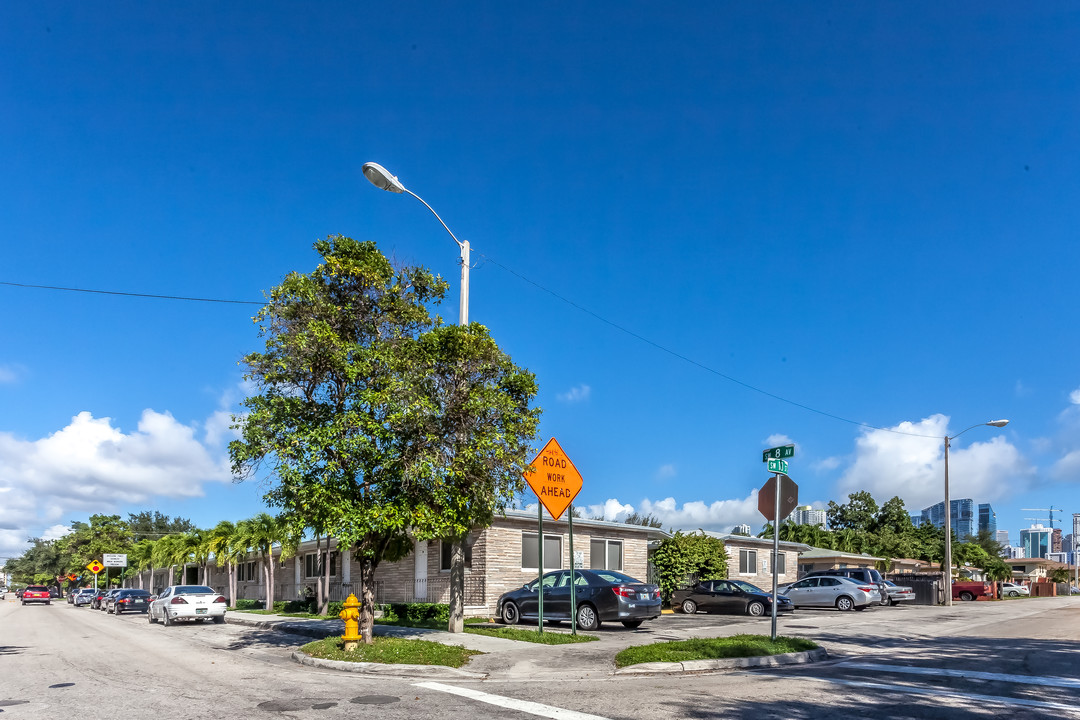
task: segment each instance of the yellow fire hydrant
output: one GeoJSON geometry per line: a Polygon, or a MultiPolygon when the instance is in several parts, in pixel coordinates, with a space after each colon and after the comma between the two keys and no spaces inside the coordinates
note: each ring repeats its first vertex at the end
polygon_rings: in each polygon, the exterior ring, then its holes
{"type": "Polygon", "coordinates": [[[344,604],[344,609],[339,613],[339,617],[345,622],[345,633],[342,637],[345,651],[355,651],[361,639],[359,632],[359,619],[360,615],[359,610],[361,604],[354,594],[350,594],[344,604]]]}

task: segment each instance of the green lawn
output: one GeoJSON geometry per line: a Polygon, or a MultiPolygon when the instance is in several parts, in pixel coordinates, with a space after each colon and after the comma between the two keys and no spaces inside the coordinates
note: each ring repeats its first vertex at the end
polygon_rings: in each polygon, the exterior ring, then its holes
{"type": "Polygon", "coordinates": [[[768,635],[736,635],[730,637],[697,639],[658,643],[628,648],[618,653],[615,658],[617,667],[649,662],[682,662],[694,660],[764,656],[811,650],[819,647],[816,643],[803,639],[778,636],[774,642],[768,635]]]}
{"type": "Polygon", "coordinates": [[[546,632],[542,634],[536,630],[496,625],[492,623],[486,623],[482,626],[471,624],[466,626],[465,631],[470,633],[486,635],[514,640],[550,645],[571,644],[598,640],[596,636],[578,634],[574,635],[562,632],[546,632]]]}
{"type": "Polygon", "coordinates": [[[329,637],[303,645],[301,651],[316,658],[354,662],[372,662],[394,664],[438,665],[458,668],[465,664],[471,656],[483,653],[461,647],[426,641],[384,637],[375,637],[373,643],[369,645],[361,643],[356,651],[347,652],[343,649],[340,637],[329,637]]]}

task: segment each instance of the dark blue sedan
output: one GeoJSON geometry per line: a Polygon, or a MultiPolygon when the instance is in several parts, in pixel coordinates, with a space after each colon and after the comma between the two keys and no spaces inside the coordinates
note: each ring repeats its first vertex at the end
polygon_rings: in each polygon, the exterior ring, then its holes
{"type": "MultiPolygon", "coordinates": [[[[661,613],[660,589],[657,585],[645,583],[619,572],[607,570],[573,570],[577,609],[577,627],[589,631],[599,628],[602,622],[618,621],[628,628],[638,628],[643,621],[658,618],[661,613]]],[[[548,572],[543,577],[543,612],[545,620],[564,621],[571,619],[571,599],[570,570],[548,572]]],[[[524,619],[539,619],[539,579],[518,589],[504,594],[498,600],[498,615],[505,624],[513,625],[524,619]]]]}

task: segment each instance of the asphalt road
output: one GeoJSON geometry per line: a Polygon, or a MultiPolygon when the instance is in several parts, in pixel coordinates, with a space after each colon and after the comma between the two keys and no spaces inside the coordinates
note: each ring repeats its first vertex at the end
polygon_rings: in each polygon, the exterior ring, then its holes
{"type": "Polygon", "coordinates": [[[667,638],[769,631],[769,621],[719,616],[665,616],[638,633],[604,626],[602,642],[570,647],[528,647],[504,657],[484,656],[477,666],[491,669],[489,680],[479,681],[365,676],[299,666],[288,657],[306,638],[232,624],[148,625],[144,615],[114,616],[61,603],[21,607],[10,599],[0,604],[0,709],[5,717],[34,718],[74,715],[90,717],[217,718],[454,718],[516,720],[543,717],[563,720],[713,718],[867,718],[1080,717],[1080,597],[961,604],[950,608],[878,608],[862,613],[801,610],[781,621],[782,633],[813,638],[830,650],[831,660],[813,665],[696,675],[632,677],[613,676],[604,655],[615,647],[667,638]]]}

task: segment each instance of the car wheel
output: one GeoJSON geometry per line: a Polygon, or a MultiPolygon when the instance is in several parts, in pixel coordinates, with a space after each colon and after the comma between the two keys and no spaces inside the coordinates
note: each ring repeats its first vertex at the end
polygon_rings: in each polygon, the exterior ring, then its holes
{"type": "Polygon", "coordinates": [[[1016,591],[1010,591],[1008,594],[1009,597],[1018,597],[1019,593],[1016,591]]]}
{"type": "Polygon", "coordinates": [[[641,620],[626,620],[621,622],[625,627],[631,629],[635,629],[641,626],[643,621],[641,620]]]}
{"type": "Polygon", "coordinates": [[[845,595],[836,599],[836,608],[841,611],[851,611],[854,607],[854,601],[849,597],[845,595]]]}
{"type": "Polygon", "coordinates": [[[49,601],[47,600],[45,604],[47,605],[51,605],[51,601],[49,601]]]}
{"type": "Polygon", "coordinates": [[[212,621],[216,624],[224,624],[225,622],[225,617],[226,616],[223,615],[219,616],[215,616],[212,621]]]}
{"type": "Polygon", "coordinates": [[[961,592],[959,596],[961,601],[973,601],[976,597],[970,592],[965,591],[961,592]]]}
{"type": "Polygon", "coordinates": [[[583,630],[590,631],[598,629],[601,624],[599,617],[595,608],[590,604],[584,604],[578,607],[577,616],[577,626],[583,630]]]}
{"type": "Polygon", "coordinates": [[[166,609],[163,613],[162,623],[165,627],[169,627],[173,624],[173,620],[170,617],[166,609]]]}
{"type": "Polygon", "coordinates": [[[152,611],[148,610],[147,615],[148,620],[148,624],[156,624],[156,620],[153,615],[152,611]]]}
{"type": "Polygon", "coordinates": [[[514,625],[520,622],[520,615],[519,610],[515,603],[510,601],[508,601],[503,604],[501,615],[502,622],[507,625],[514,625]]]}
{"type": "Polygon", "coordinates": [[[697,611],[697,605],[695,601],[688,599],[682,603],[682,611],[687,614],[695,614],[697,611]]]}
{"type": "Polygon", "coordinates": [[[747,607],[747,614],[751,616],[758,617],[764,615],[765,607],[763,603],[759,601],[751,601],[747,607]]]}

